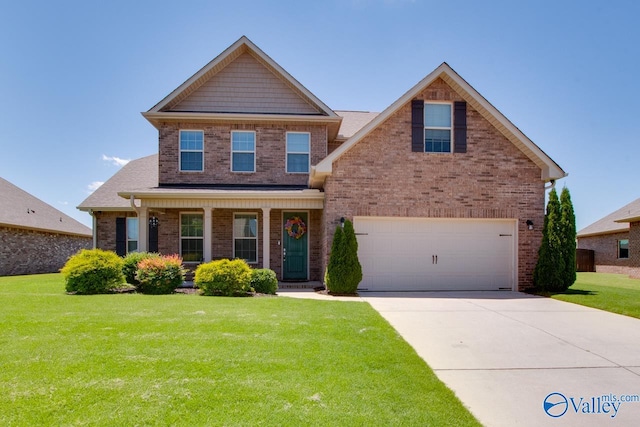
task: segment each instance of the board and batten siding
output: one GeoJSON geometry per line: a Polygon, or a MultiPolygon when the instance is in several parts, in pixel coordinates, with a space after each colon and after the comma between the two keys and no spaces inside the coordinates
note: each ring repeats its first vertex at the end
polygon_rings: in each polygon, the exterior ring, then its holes
{"type": "Polygon", "coordinates": [[[267,68],[249,53],[244,53],[237,58],[176,106],[170,110],[174,111],[197,112],[252,113],[319,114],[319,111],[307,102],[286,83],[267,68]]]}

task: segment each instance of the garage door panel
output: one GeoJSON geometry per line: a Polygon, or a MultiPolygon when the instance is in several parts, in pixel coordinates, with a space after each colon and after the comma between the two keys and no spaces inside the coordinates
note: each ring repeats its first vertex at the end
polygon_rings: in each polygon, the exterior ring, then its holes
{"type": "Polygon", "coordinates": [[[360,262],[363,266],[363,281],[359,287],[372,290],[490,290],[512,288],[515,277],[515,220],[469,220],[404,218],[355,217],[354,224],[358,237],[360,262]]]}

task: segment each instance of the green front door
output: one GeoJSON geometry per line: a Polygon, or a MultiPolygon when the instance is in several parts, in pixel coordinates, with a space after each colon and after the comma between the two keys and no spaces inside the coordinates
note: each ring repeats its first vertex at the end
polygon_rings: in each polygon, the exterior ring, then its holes
{"type": "Polygon", "coordinates": [[[308,280],[308,214],[305,212],[284,212],[283,217],[283,280],[299,280],[304,281],[308,280]]]}

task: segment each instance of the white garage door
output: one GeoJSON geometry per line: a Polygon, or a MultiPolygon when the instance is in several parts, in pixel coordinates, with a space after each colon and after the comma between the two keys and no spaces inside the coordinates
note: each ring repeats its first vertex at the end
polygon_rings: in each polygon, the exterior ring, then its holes
{"type": "Polygon", "coordinates": [[[354,225],[358,241],[358,254],[363,270],[363,280],[358,289],[377,291],[452,290],[486,290],[513,289],[515,281],[515,249],[516,243],[515,220],[437,219],[416,218],[354,217],[354,225]]]}

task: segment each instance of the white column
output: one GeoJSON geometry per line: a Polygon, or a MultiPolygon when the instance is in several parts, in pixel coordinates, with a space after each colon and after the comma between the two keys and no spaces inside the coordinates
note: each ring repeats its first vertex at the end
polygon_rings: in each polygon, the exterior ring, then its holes
{"type": "Polygon", "coordinates": [[[262,253],[263,259],[263,268],[267,269],[270,268],[270,213],[271,207],[262,207],[263,216],[262,227],[263,233],[262,237],[263,249],[262,253]]]}
{"type": "Polygon", "coordinates": [[[212,260],[212,216],[213,208],[204,208],[204,217],[203,240],[203,252],[204,262],[208,262],[212,260]]]}
{"type": "Polygon", "coordinates": [[[143,252],[148,251],[148,232],[149,222],[148,207],[139,207],[138,210],[138,233],[139,231],[138,240],[138,251],[143,252]]]}

